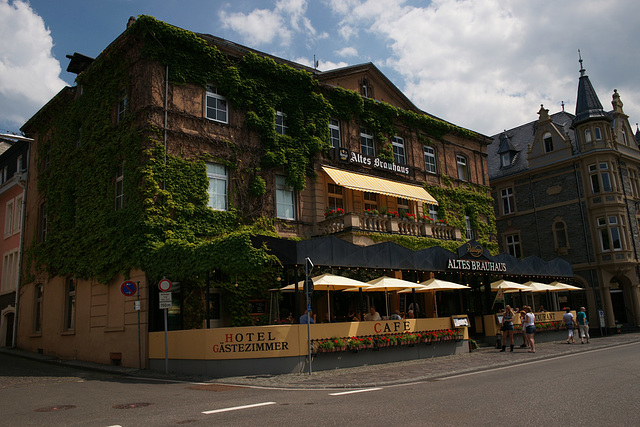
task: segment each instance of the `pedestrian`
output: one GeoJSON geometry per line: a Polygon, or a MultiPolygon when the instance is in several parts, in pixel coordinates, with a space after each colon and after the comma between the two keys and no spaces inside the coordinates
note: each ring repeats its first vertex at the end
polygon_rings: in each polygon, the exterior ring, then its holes
{"type": "Polygon", "coordinates": [[[521,348],[526,348],[529,346],[525,328],[525,323],[526,311],[523,306],[523,308],[517,312],[520,316],[521,332],[523,343],[520,347],[521,348]]]}
{"type": "Polygon", "coordinates": [[[505,311],[502,317],[501,329],[503,333],[503,344],[500,352],[505,352],[506,350],[507,337],[511,338],[510,339],[510,351],[513,352],[514,346],[514,328],[513,324],[514,314],[512,309],[508,304],[505,308],[505,311]]]}
{"type": "Polygon", "coordinates": [[[584,340],[586,336],[586,342],[588,343],[590,342],[589,329],[588,321],[587,319],[585,307],[580,307],[580,311],[577,314],[577,321],[579,329],[580,339],[581,337],[581,343],[584,344],[584,340]]]}
{"type": "Polygon", "coordinates": [[[534,336],[535,332],[535,316],[532,311],[531,307],[525,306],[524,308],[526,313],[523,326],[524,326],[528,343],[531,348],[527,351],[531,353],[536,353],[535,346],[535,340],[534,336]]]}
{"type": "Polygon", "coordinates": [[[566,327],[568,332],[568,336],[567,341],[568,344],[575,343],[574,334],[575,320],[573,314],[569,311],[571,311],[569,307],[564,308],[566,312],[563,316],[563,321],[566,327]]]}

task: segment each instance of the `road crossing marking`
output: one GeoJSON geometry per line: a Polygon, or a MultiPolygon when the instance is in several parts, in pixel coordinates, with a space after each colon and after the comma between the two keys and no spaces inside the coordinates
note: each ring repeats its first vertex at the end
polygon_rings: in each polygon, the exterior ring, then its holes
{"type": "Polygon", "coordinates": [[[246,409],[276,404],[276,402],[263,402],[261,403],[253,404],[234,407],[224,408],[215,410],[207,411],[203,411],[202,413],[207,415],[212,414],[225,412],[237,410],[246,409]]]}
{"type": "Polygon", "coordinates": [[[350,394],[366,392],[381,390],[383,389],[379,387],[377,388],[361,389],[342,392],[332,393],[328,394],[331,396],[338,396],[350,394]]]}

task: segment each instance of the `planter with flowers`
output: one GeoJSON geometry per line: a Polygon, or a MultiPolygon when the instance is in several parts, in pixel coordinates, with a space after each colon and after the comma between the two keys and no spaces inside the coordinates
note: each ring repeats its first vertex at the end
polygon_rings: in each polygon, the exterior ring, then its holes
{"type": "Polygon", "coordinates": [[[379,211],[376,209],[364,209],[363,212],[366,215],[372,216],[376,216],[379,215],[379,211]]]}
{"type": "Polygon", "coordinates": [[[341,208],[336,208],[332,209],[326,209],[324,215],[327,219],[335,217],[344,215],[345,211],[341,208]]]}
{"type": "Polygon", "coordinates": [[[433,219],[428,215],[424,215],[424,214],[419,217],[419,218],[421,222],[426,223],[433,223],[433,219]]]}
{"type": "Polygon", "coordinates": [[[392,218],[398,218],[400,216],[399,212],[395,211],[387,211],[386,214],[387,217],[392,218]]]}

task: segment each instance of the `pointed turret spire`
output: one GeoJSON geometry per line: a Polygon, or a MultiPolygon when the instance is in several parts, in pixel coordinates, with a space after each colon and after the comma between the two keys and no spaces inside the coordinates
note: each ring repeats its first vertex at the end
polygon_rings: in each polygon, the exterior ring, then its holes
{"type": "Polygon", "coordinates": [[[575,117],[572,123],[573,128],[580,123],[590,119],[602,119],[611,120],[608,115],[604,110],[594,89],[589,79],[583,66],[583,60],[581,56],[580,50],[578,50],[580,67],[580,74],[576,104],[575,117]]]}

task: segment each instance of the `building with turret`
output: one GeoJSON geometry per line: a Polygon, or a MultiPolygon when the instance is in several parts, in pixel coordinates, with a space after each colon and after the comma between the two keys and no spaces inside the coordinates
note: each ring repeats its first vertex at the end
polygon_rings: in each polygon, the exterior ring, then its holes
{"type": "Polygon", "coordinates": [[[599,309],[603,312],[606,327],[611,329],[625,325],[640,326],[639,264],[640,170],[639,132],[634,136],[619,93],[614,89],[611,100],[612,110],[604,109],[580,60],[580,73],[575,114],[563,110],[552,114],[542,105],[538,112],[538,119],[495,135],[488,149],[488,165],[501,248],[515,257],[522,258],[535,255],[547,260],[559,256],[572,263],[576,285],[584,288],[584,292],[576,291],[559,302],[574,309],[586,305],[592,326],[599,325],[599,309]]]}

